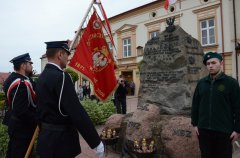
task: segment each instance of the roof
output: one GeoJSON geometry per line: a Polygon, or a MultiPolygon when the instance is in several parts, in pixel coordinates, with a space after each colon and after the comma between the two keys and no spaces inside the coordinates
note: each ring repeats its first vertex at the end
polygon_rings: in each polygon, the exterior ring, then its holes
{"type": "Polygon", "coordinates": [[[46,54],[43,54],[40,59],[46,58],[46,54]]]}
{"type": "Polygon", "coordinates": [[[151,8],[153,6],[157,7],[155,8],[163,7],[164,5],[164,0],[156,0],[154,1],[141,6],[137,7],[121,13],[114,16],[108,18],[108,19],[110,22],[120,18],[121,19],[126,16],[128,17],[130,13],[131,14],[137,14],[143,10],[149,7],[151,8]]]}
{"type": "Polygon", "coordinates": [[[11,73],[10,72],[6,73],[4,72],[0,72],[0,84],[3,84],[6,79],[8,78],[11,73]]]}

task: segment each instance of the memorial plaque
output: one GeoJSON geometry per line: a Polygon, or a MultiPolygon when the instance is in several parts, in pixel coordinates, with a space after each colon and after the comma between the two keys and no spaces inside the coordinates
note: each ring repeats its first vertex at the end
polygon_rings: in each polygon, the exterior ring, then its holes
{"type": "Polygon", "coordinates": [[[142,64],[140,68],[140,83],[139,100],[138,109],[148,109],[144,107],[148,103],[153,103],[160,106],[162,114],[173,114],[182,115],[190,114],[191,102],[192,97],[193,93],[196,83],[206,72],[202,62],[203,51],[200,43],[195,39],[188,34],[180,27],[176,26],[175,30],[167,31],[162,32],[158,37],[153,38],[147,42],[145,46],[143,60],[142,64]]]}

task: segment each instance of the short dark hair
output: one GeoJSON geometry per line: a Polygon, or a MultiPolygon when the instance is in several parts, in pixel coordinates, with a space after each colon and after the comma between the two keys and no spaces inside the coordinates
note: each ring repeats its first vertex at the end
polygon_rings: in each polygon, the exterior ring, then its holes
{"type": "Polygon", "coordinates": [[[20,67],[22,63],[17,63],[19,64],[14,64],[14,69],[15,71],[19,71],[20,69],[20,67]]]}
{"type": "Polygon", "coordinates": [[[56,54],[57,52],[62,51],[64,50],[61,48],[49,48],[48,50],[47,48],[46,54],[47,58],[53,58],[56,54]]]}
{"type": "Polygon", "coordinates": [[[21,62],[23,63],[18,63],[14,64],[14,69],[15,71],[19,71],[21,67],[21,65],[26,63],[28,62],[21,62]]]}

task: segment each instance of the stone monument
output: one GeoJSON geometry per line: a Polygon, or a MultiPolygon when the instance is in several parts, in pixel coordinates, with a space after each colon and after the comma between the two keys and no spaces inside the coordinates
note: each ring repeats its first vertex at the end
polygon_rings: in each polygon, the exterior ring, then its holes
{"type": "Polygon", "coordinates": [[[108,126],[115,126],[113,122],[117,120],[115,124],[122,129],[120,148],[124,157],[139,157],[139,152],[142,157],[146,158],[144,154],[144,150],[149,154],[151,158],[200,158],[197,137],[191,125],[190,115],[192,98],[197,81],[206,74],[206,70],[202,63],[203,51],[200,43],[188,34],[179,26],[174,26],[174,18],[169,18],[167,21],[168,27],[157,37],[150,39],[145,46],[143,60],[140,66],[140,88],[138,100],[137,111],[128,114],[121,118],[116,115],[110,118],[106,124],[108,126]],[[154,149],[154,153],[149,153],[150,145],[151,145],[151,150],[154,149]],[[153,145],[148,143],[153,141],[154,143],[154,148],[152,148],[153,145]]]}
{"type": "Polygon", "coordinates": [[[179,26],[173,26],[174,18],[167,21],[169,26],[157,37],[153,38],[147,42],[145,46],[143,60],[141,64],[140,71],[140,81],[139,102],[138,109],[145,109],[146,103],[153,103],[159,106],[161,110],[161,114],[187,115],[190,114],[191,102],[194,89],[198,80],[203,74],[205,71],[202,62],[203,51],[200,43],[195,39],[188,34],[179,26]]]}

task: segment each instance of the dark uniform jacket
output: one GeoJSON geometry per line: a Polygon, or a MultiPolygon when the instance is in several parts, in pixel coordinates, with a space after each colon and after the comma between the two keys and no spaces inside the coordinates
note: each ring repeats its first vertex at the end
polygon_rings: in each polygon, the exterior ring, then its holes
{"type": "Polygon", "coordinates": [[[126,81],[125,83],[125,87],[121,84],[119,84],[119,85],[115,92],[114,97],[116,99],[122,100],[126,100],[126,98],[128,91],[126,87],[127,87],[126,81]]]}
{"type": "Polygon", "coordinates": [[[193,98],[192,107],[192,125],[200,128],[212,130],[227,133],[231,133],[234,131],[240,133],[240,91],[238,82],[233,78],[222,73],[220,76],[213,80],[208,76],[200,80],[197,85],[193,98]]]}
{"type": "Polygon", "coordinates": [[[37,125],[36,107],[32,103],[30,100],[28,90],[26,85],[24,82],[24,80],[30,81],[28,80],[30,79],[20,74],[13,72],[7,79],[4,83],[4,91],[6,95],[6,102],[8,107],[8,111],[4,118],[5,122],[8,126],[8,132],[10,140],[9,142],[8,149],[7,157],[24,157],[25,154],[29,145],[35,129],[37,125]],[[22,79],[18,87],[18,85],[14,86],[11,90],[9,90],[10,86],[16,79],[22,79]],[[9,93],[8,98],[7,95],[8,89],[9,93]]]}
{"type": "Polygon", "coordinates": [[[16,86],[10,91],[9,96],[11,98],[7,98],[7,93],[10,85],[17,79],[21,79],[21,81],[27,80],[31,82],[32,85],[34,85],[33,81],[31,79],[24,76],[20,74],[13,72],[7,79],[4,83],[4,91],[6,98],[6,102],[8,110],[11,114],[9,115],[15,116],[13,117],[23,121],[25,123],[30,124],[34,124],[35,128],[36,126],[36,118],[37,120],[36,113],[36,107],[33,107],[36,105],[31,105],[31,102],[29,101],[27,89],[26,85],[22,82],[20,83],[19,87],[16,86]],[[10,104],[12,105],[9,105],[8,99],[10,100],[10,104]],[[12,104],[13,99],[14,97],[14,102],[12,104]],[[16,91],[16,89],[17,90],[17,94],[16,91]],[[15,99],[14,96],[14,94],[15,95],[15,99]]]}
{"type": "Polygon", "coordinates": [[[39,133],[37,150],[41,158],[51,158],[55,157],[68,158],[74,157],[81,152],[79,141],[78,130],[91,148],[97,147],[100,143],[100,139],[98,134],[88,115],[81,104],[77,96],[73,83],[69,74],[64,72],[59,68],[56,65],[48,63],[40,76],[36,84],[36,88],[37,100],[41,125],[40,126],[40,133],[39,133]],[[59,106],[59,99],[61,100],[59,106]]]}

